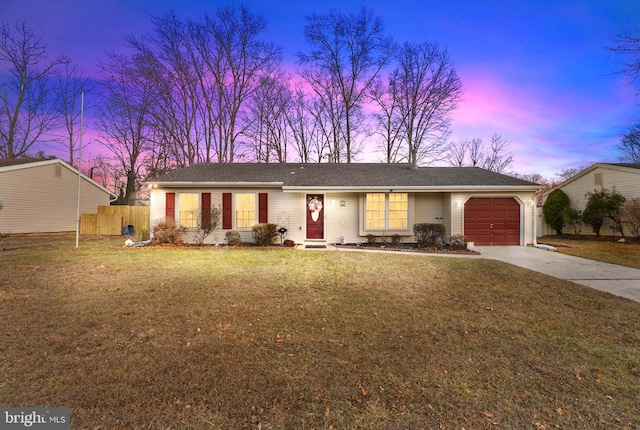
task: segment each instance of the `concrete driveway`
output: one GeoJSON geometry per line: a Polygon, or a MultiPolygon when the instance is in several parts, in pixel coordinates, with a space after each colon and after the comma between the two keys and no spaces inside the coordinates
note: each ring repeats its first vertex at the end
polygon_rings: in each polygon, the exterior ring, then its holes
{"type": "Polygon", "coordinates": [[[532,247],[514,246],[478,246],[473,249],[480,252],[482,258],[494,259],[583,285],[640,302],[640,269],[636,269],[567,255],[552,251],[532,247]]]}

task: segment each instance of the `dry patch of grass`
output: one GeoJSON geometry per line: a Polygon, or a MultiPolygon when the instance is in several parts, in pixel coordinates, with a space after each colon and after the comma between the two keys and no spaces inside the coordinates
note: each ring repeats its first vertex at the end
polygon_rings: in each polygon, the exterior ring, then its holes
{"type": "Polygon", "coordinates": [[[72,412],[72,428],[263,428],[363,428],[475,428],[638,428],[640,420],[640,304],[497,262],[483,259],[277,249],[188,248],[184,249],[121,248],[122,240],[84,241],[78,251],[70,244],[36,246],[0,252],[0,404],[16,406],[69,406],[72,412]]]}
{"type": "Polygon", "coordinates": [[[539,239],[539,243],[549,244],[557,247],[557,251],[566,254],[593,260],[626,266],[640,269],[640,243],[630,240],[625,243],[619,243],[615,240],[573,239],[562,236],[560,237],[549,236],[539,239]]]}

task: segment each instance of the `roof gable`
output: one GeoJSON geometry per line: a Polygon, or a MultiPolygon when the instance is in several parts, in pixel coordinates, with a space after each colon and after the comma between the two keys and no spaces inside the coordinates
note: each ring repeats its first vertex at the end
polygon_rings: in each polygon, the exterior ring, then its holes
{"type": "Polygon", "coordinates": [[[544,192],[544,196],[557,189],[561,189],[587,175],[599,168],[604,169],[622,171],[634,175],[640,175],[640,163],[596,163],[585,169],[579,173],[556,186],[544,192]]]}
{"type": "MultiPolygon", "coordinates": [[[[77,169],[62,160],[57,158],[47,159],[39,159],[24,158],[20,159],[0,159],[0,173],[17,170],[29,169],[54,164],[59,164],[77,175],[79,173],[77,169]]],[[[82,178],[111,196],[116,197],[118,196],[109,190],[92,179],[81,173],[82,178]]]]}

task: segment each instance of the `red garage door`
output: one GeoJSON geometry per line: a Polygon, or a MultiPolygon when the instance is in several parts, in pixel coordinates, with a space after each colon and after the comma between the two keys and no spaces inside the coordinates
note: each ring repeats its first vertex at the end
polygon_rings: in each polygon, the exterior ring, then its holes
{"type": "Polygon", "coordinates": [[[520,245],[520,205],[512,198],[471,198],[465,203],[464,210],[464,234],[469,240],[477,245],[520,245]]]}

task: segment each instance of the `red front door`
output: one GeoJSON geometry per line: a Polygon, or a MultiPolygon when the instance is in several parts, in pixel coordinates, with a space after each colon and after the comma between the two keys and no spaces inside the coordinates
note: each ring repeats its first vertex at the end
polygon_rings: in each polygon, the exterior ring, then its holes
{"type": "Polygon", "coordinates": [[[306,216],[306,239],[324,239],[324,195],[308,194],[306,197],[306,204],[305,208],[306,216]]]}

